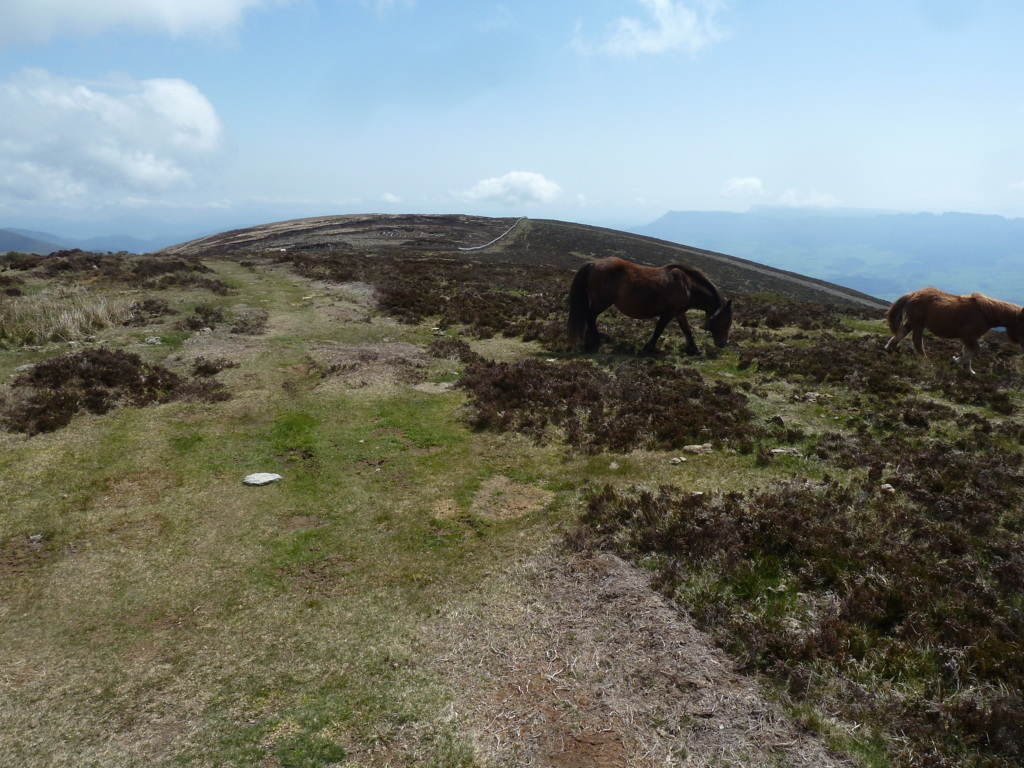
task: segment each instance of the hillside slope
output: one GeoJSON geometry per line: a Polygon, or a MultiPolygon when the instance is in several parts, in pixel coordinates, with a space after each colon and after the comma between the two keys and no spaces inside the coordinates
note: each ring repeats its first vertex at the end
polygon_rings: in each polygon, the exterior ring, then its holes
{"type": "Polygon", "coordinates": [[[356,249],[367,252],[395,249],[449,254],[454,258],[498,258],[516,263],[546,265],[575,270],[585,258],[615,255],[645,264],[657,265],[679,261],[704,269],[720,287],[727,291],[765,291],[797,299],[835,305],[880,308],[888,306],[887,302],[841,286],[722,254],[610,229],[550,220],[498,219],[460,215],[353,215],[293,220],[215,235],[164,249],[165,254],[216,256],[268,250],[288,252],[323,249],[356,249]],[[465,250],[497,239],[491,247],[480,250],[465,250]]]}
{"type": "Polygon", "coordinates": [[[61,246],[41,239],[7,229],[1,229],[0,234],[0,253],[5,253],[9,251],[14,251],[37,254],[47,254],[60,250],[61,246]]]}

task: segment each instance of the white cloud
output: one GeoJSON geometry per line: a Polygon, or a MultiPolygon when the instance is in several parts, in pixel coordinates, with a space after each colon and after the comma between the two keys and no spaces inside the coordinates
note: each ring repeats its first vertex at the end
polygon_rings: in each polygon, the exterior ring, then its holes
{"type": "Polygon", "coordinates": [[[399,196],[389,192],[385,192],[381,197],[381,201],[385,203],[392,204],[398,204],[403,202],[402,198],[399,196]]]}
{"type": "Polygon", "coordinates": [[[1019,192],[1024,192],[1024,181],[1020,182],[1013,183],[1009,185],[1009,186],[1012,191],[1019,192]]]}
{"type": "Polygon", "coordinates": [[[534,203],[549,203],[559,198],[562,194],[562,189],[558,184],[545,178],[542,174],[532,172],[514,171],[501,177],[485,179],[477,183],[474,187],[463,194],[463,198],[470,201],[499,203],[503,205],[512,206],[534,203]]]}
{"type": "Polygon", "coordinates": [[[720,194],[726,197],[739,197],[762,196],[766,194],[761,179],[756,177],[736,177],[728,180],[723,190],[720,194]]]}
{"type": "Polygon", "coordinates": [[[581,52],[590,53],[595,51],[617,57],[632,57],[645,54],[659,54],[677,50],[683,50],[693,53],[723,38],[724,34],[716,23],[716,15],[723,5],[722,0],[636,0],[646,8],[649,18],[623,17],[616,21],[606,39],[595,47],[582,41],[578,29],[574,45],[581,52]]]}
{"type": "Polygon", "coordinates": [[[193,184],[196,173],[217,156],[221,145],[222,125],[213,107],[194,85],[179,79],[157,79],[137,81],[122,75],[102,83],[85,84],[55,76],[42,69],[25,69],[0,84],[0,186],[0,198],[20,200],[67,200],[105,191],[164,192],[193,184]]]}
{"type": "Polygon", "coordinates": [[[222,32],[239,24],[244,14],[250,9],[286,3],[291,0],[4,0],[0,5],[0,46],[11,43],[44,42],[60,35],[92,35],[115,27],[128,27],[179,36],[222,32]]]}
{"type": "Polygon", "coordinates": [[[778,203],[783,206],[792,207],[814,207],[829,208],[839,206],[841,201],[835,196],[830,194],[813,191],[806,193],[800,193],[792,189],[787,189],[780,197],[778,203]]]}

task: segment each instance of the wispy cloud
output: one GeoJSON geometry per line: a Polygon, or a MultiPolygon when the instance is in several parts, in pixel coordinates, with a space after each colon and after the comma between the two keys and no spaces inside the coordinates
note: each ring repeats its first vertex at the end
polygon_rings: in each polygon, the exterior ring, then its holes
{"type": "Polygon", "coordinates": [[[766,195],[762,180],[756,177],[735,177],[728,180],[723,190],[720,194],[726,197],[757,197],[766,195]]]}
{"type": "Polygon", "coordinates": [[[179,79],[155,79],[139,81],[123,76],[103,83],[85,84],[55,76],[43,69],[26,69],[0,85],[0,197],[11,199],[72,199],[100,191],[163,192],[191,185],[197,172],[208,165],[221,149],[222,127],[214,108],[193,84],[179,79]]]}
{"type": "Polygon", "coordinates": [[[96,34],[112,28],[125,27],[175,36],[219,34],[238,25],[247,11],[257,8],[285,4],[292,0],[9,0],[3,0],[0,10],[0,47],[11,43],[44,42],[62,35],[82,36],[96,34]]]}
{"type": "Polygon", "coordinates": [[[647,18],[623,17],[617,19],[606,37],[596,44],[585,41],[579,28],[572,45],[579,51],[585,53],[600,53],[617,57],[631,58],[640,55],[660,54],[678,50],[694,53],[724,38],[724,33],[716,22],[716,16],[723,6],[722,0],[637,0],[647,11],[647,18]]]}
{"type": "Polygon", "coordinates": [[[534,203],[547,203],[552,202],[562,196],[563,192],[560,186],[555,182],[547,179],[541,174],[533,172],[514,171],[499,177],[481,180],[474,187],[460,195],[463,199],[473,202],[489,202],[509,206],[515,206],[534,203]]]}

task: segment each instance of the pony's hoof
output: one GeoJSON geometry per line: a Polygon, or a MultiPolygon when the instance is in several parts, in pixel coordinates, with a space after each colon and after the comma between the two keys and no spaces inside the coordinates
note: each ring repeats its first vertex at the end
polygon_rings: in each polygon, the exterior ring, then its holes
{"type": "Polygon", "coordinates": [[[684,350],[685,354],[689,356],[696,357],[700,356],[704,353],[698,348],[694,347],[695,348],[687,348],[684,350]]]}

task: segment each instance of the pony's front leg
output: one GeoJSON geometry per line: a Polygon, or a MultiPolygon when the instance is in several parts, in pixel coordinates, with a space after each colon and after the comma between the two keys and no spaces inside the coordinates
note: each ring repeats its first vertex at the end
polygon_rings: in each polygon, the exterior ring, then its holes
{"type": "Polygon", "coordinates": [[[679,314],[677,318],[678,323],[686,339],[687,344],[684,350],[686,354],[693,356],[699,356],[701,352],[695,341],[692,331],[686,318],[685,314],[679,314]]]}
{"type": "Polygon", "coordinates": [[[642,352],[646,354],[653,354],[656,350],[657,343],[661,335],[671,319],[672,315],[667,313],[659,317],[656,326],[654,330],[642,349],[642,352]]]}

